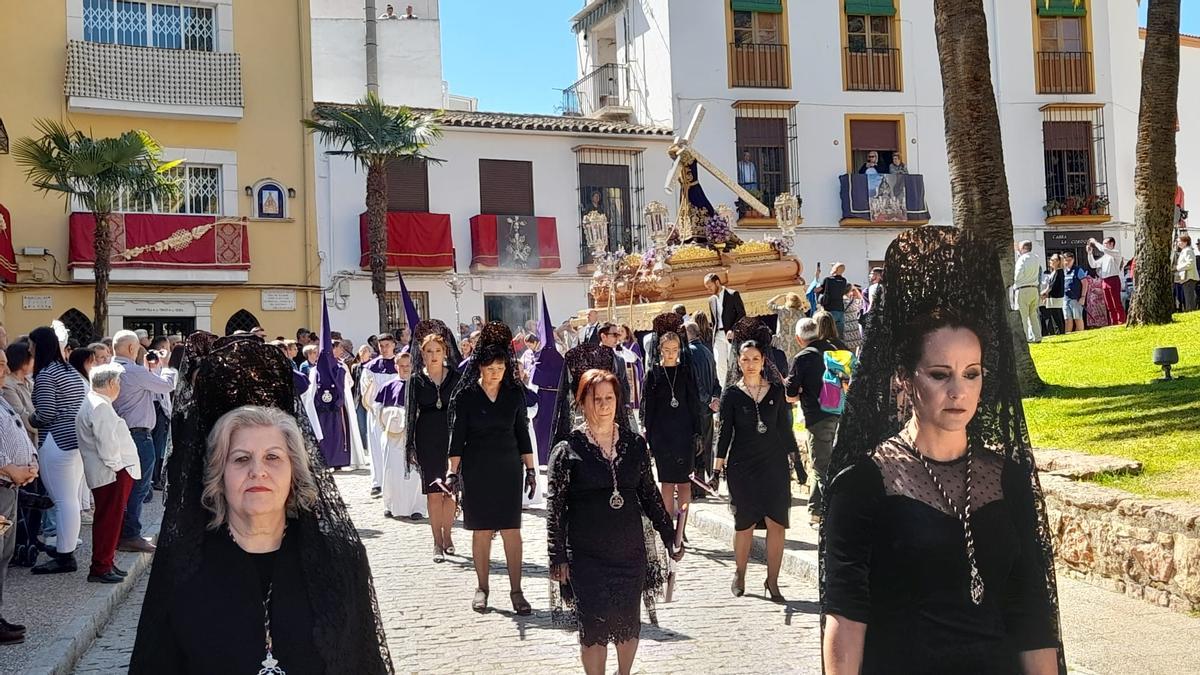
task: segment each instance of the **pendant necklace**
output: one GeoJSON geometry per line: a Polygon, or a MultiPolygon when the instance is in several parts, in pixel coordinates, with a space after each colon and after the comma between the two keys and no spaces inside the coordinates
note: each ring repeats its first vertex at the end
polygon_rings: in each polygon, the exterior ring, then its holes
{"type": "Polygon", "coordinates": [[[271,597],[273,590],[273,584],[268,586],[266,598],[263,603],[264,609],[265,645],[266,655],[261,664],[263,667],[258,671],[258,675],[286,675],[285,671],[279,666],[279,662],[274,657],[272,652],[271,619],[270,615],[271,601],[271,597]]]}
{"type": "Polygon", "coordinates": [[[756,429],[759,434],[766,434],[768,431],[767,425],[762,421],[759,408],[759,400],[755,397],[761,394],[762,390],[762,384],[760,384],[751,395],[747,384],[747,393],[750,395],[755,407],[755,411],[757,423],[756,429]]]}
{"type": "Polygon", "coordinates": [[[670,405],[673,408],[679,408],[679,402],[676,397],[674,386],[674,380],[677,379],[678,373],[678,367],[675,373],[675,378],[667,377],[667,366],[663,365],[664,377],[669,385],[671,394],[670,405]]]}
{"type": "Polygon", "coordinates": [[[962,524],[964,531],[967,557],[969,565],[969,589],[972,602],[977,606],[982,604],[984,593],[984,584],[976,563],[975,548],[971,526],[971,504],[973,452],[968,447],[966,466],[965,491],[965,507],[961,512],[950,498],[937,476],[933,471],[927,459],[916,446],[914,441],[909,444],[913,452],[920,460],[935,487],[941,495],[947,506],[962,524]]]}
{"type": "Polygon", "coordinates": [[[593,435],[588,427],[585,424],[585,432],[588,440],[600,450],[601,456],[609,465],[613,482],[613,490],[609,500],[610,509],[617,510],[622,508],[624,504],[624,498],[619,492],[617,484],[616,468],[618,460],[616,449],[619,433],[616,424],[614,423],[609,451],[612,456],[610,460],[605,454],[604,450],[598,441],[593,435]]]}
{"type": "Polygon", "coordinates": [[[448,373],[444,371],[443,374],[442,382],[438,383],[433,381],[431,374],[430,376],[427,369],[426,371],[426,375],[435,388],[437,400],[436,403],[436,409],[441,410],[443,407],[443,403],[441,395],[441,388],[444,383],[448,373]]]}

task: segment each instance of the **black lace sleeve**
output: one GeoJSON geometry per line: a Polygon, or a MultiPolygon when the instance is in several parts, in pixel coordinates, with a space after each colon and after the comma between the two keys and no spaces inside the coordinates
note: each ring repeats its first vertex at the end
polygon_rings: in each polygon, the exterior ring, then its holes
{"type": "Polygon", "coordinates": [[[785,392],[783,385],[773,385],[771,394],[774,398],[777,417],[777,428],[781,430],[781,442],[787,454],[799,453],[799,448],[793,430],[792,407],[786,400],[785,392]]]}
{"type": "Polygon", "coordinates": [[[407,381],[405,409],[406,417],[405,428],[407,432],[405,442],[407,459],[410,466],[418,466],[416,451],[416,424],[419,414],[420,391],[423,386],[423,376],[419,373],[414,373],[407,381]]]}
{"type": "Polygon", "coordinates": [[[516,412],[514,424],[514,430],[520,455],[526,455],[533,454],[534,450],[531,438],[529,432],[529,422],[527,406],[524,397],[526,391],[522,388],[518,389],[514,388],[512,394],[520,399],[516,402],[516,412]]]}
{"type": "Polygon", "coordinates": [[[643,438],[631,433],[630,458],[637,460],[639,467],[639,478],[637,488],[638,499],[644,514],[650,521],[668,548],[674,543],[675,531],[674,523],[664,504],[661,494],[651,472],[651,460],[647,445],[643,438]]]}
{"type": "Polygon", "coordinates": [[[822,523],[821,536],[824,541],[823,565],[825,588],[822,612],[862,623],[868,623],[871,608],[870,581],[872,549],[875,538],[876,511],[884,496],[882,476],[876,464],[869,458],[864,458],[836,476],[831,482],[825,521],[822,523]]]}
{"type": "Polygon", "coordinates": [[[736,405],[732,399],[737,389],[733,386],[728,386],[722,394],[720,405],[720,425],[717,448],[717,458],[726,459],[734,434],[734,418],[736,405]]]}
{"type": "Polygon", "coordinates": [[[472,390],[464,389],[456,393],[450,408],[451,426],[451,433],[448,453],[448,457],[461,457],[467,441],[467,418],[473,411],[464,408],[473,405],[472,390]]]}
{"type": "Polygon", "coordinates": [[[1037,536],[1039,517],[1036,511],[1029,469],[1011,460],[1005,462],[1002,484],[1003,494],[1016,531],[1022,537],[1017,560],[1011,571],[1007,595],[1004,599],[1004,617],[1007,630],[1014,645],[1021,651],[1058,647],[1057,625],[1053,604],[1048,594],[1044,560],[1037,536]]]}
{"type": "Polygon", "coordinates": [[[560,441],[552,450],[548,461],[547,476],[547,541],[550,565],[555,565],[569,562],[570,555],[567,540],[567,510],[570,480],[574,454],[569,441],[560,441]]]}

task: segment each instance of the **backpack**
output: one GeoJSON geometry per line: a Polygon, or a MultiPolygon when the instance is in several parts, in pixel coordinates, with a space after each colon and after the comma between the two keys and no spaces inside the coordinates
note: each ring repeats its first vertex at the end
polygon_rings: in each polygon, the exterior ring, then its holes
{"type": "Polygon", "coordinates": [[[822,378],[822,384],[818,397],[819,404],[822,411],[830,414],[841,415],[844,410],[846,397],[852,376],[858,365],[858,360],[852,351],[845,350],[830,350],[823,353],[825,372],[822,378]]]}

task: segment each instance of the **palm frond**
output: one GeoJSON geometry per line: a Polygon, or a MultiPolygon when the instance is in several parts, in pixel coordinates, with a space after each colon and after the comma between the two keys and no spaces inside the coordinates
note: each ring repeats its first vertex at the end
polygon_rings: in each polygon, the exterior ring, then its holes
{"type": "Polygon", "coordinates": [[[418,113],[406,107],[388,106],[376,94],[369,94],[352,106],[322,106],[315,109],[312,118],[301,120],[302,125],[320,138],[330,149],[327,154],[352,157],[359,166],[366,168],[380,165],[390,159],[406,157],[437,162],[442,161],[428,156],[424,153],[441,135],[436,113],[418,113]]]}

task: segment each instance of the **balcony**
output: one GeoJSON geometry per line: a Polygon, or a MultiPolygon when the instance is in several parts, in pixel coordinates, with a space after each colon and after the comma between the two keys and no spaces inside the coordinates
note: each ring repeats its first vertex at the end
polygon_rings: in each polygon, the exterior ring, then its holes
{"type": "Polygon", "coordinates": [[[1092,190],[1085,194],[1068,196],[1056,195],[1047,202],[1043,209],[1046,216],[1045,221],[1047,225],[1066,224],[1101,224],[1111,221],[1109,196],[1098,190],[1092,190]]]}
{"type": "MultiPolygon", "coordinates": [[[[455,268],[455,256],[449,215],[423,212],[388,211],[386,223],[386,265],[389,270],[450,270],[455,268]]],[[[367,270],[370,265],[370,250],[368,214],[364,212],[360,216],[360,267],[367,270]]]]}
{"type": "Polygon", "coordinates": [[[563,91],[563,115],[578,116],[601,119],[626,120],[634,113],[630,91],[628,70],[626,65],[611,63],[598,67],[563,91]]]}
{"type": "Polygon", "coordinates": [[[1039,94],[1093,94],[1092,59],[1092,52],[1036,52],[1037,85],[1039,94]]]}
{"type": "Polygon", "coordinates": [[[850,47],[845,50],[844,58],[845,70],[845,90],[850,91],[886,91],[897,92],[902,90],[902,77],[901,73],[902,53],[900,49],[890,48],[858,48],[850,47]]]}
{"type": "Polygon", "coordinates": [[[839,177],[842,212],[841,226],[878,226],[905,227],[927,224],[931,218],[925,199],[925,190],[922,174],[844,174],[839,177]]]}
{"type": "Polygon", "coordinates": [[[735,87],[764,88],[785,88],[789,87],[788,48],[787,44],[745,43],[729,43],[730,86],[735,87]]]}
{"type": "MultiPolygon", "coordinates": [[[[217,221],[216,216],[138,213],[113,214],[110,224],[113,240],[111,259],[111,278],[113,282],[175,283],[182,284],[205,283],[245,283],[250,269],[249,236],[244,222],[217,221]]],[[[74,212],[69,215],[69,249],[68,266],[74,281],[94,281],[94,237],[95,223],[91,212],[74,212]]]]}
{"type": "Polygon", "coordinates": [[[555,272],[561,268],[555,218],[518,215],[498,215],[482,214],[470,218],[472,249],[471,272],[506,272],[522,274],[547,274],[555,272]]]}
{"type": "Polygon", "coordinates": [[[234,121],[242,119],[244,105],[240,54],[235,53],[140,47],[73,40],[68,42],[64,90],[69,111],[104,114],[132,114],[141,116],[234,121]]]}

